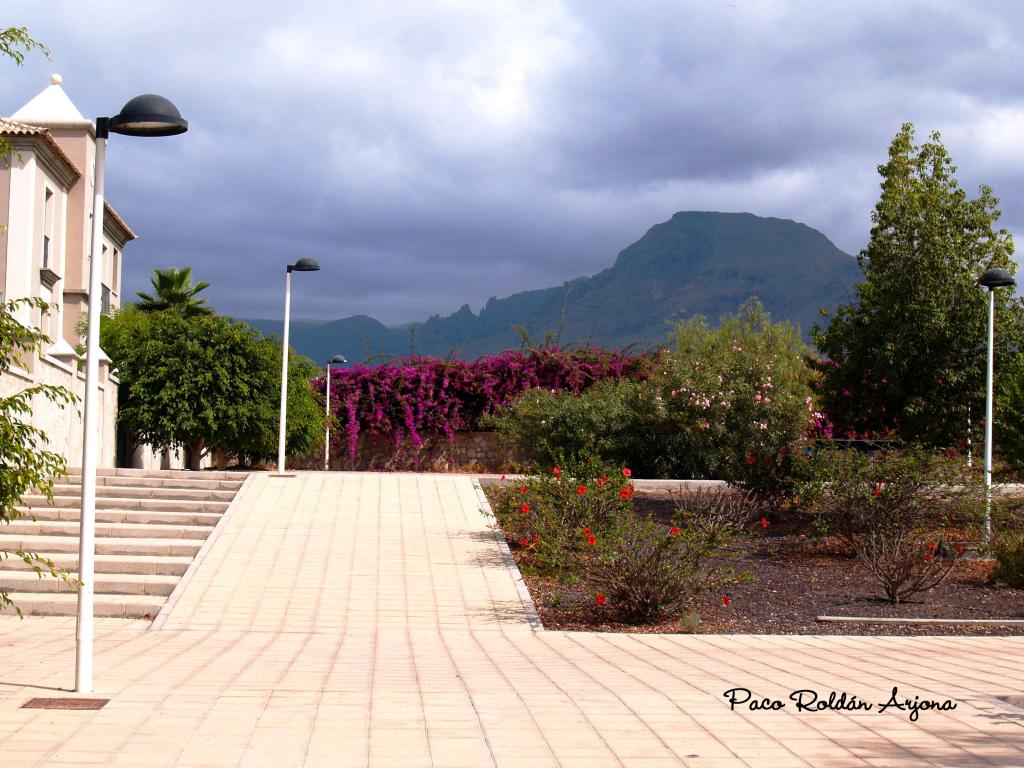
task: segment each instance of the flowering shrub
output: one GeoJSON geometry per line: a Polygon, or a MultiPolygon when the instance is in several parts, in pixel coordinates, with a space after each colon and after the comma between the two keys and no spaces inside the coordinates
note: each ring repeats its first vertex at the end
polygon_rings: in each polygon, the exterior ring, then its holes
{"type": "Polygon", "coordinates": [[[677,326],[674,351],[660,356],[655,374],[644,381],[606,380],[578,396],[530,389],[492,418],[500,437],[520,452],[544,464],[561,453],[590,452],[612,462],[626,464],[645,477],[721,478],[745,488],[772,494],[789,487],[794,449],[821,416],[814,408],[809,385],[810,373],[804,361],[806,350],[792,326],[774,323],[757,302],[744,306],[736,317],[727,318],[713,331],[699,318],[677,326]]]}
{"type": "MultiPolygon", "coordinates": [[[[641,379],[647,377],[651,364],[649,357],[590,349],[563,351],[554,346],[527,352],[510,351],[468,362],[435,358],[413,358],[405,361],[374,367],[360,365],[331,372],[331,407],[340,425],[337,441],[346,441],[350,457],[354,458],[359,434],[372,434],[391,440],[396,446],[408,441],[417,450],[427,435],[443,435],[450,440],[457,431],[477,428],[482,418],[527,389],[538,388],[551,392],[581,393],[603,379],[641,379]]],[[[314,388],[323,393],[326,377],[314,380],[314,388]]]]}
{"type": "Polygon", "coordinates": [[[615,520],[631,510],[634,491],[628,477],[622,471],[594,460],[563,459],[545,469],[538,468],[523,480],[503,483],[497,490],[493,511],[507,539],[529,552],[532,563],[542,571],[553,573],[564,579],[574,579],[578,554],[594,544],[595,537],[612,526],[615,520]]]}
{"type": "Polygon", "coordinates": [[[981,501],[978,479],[966,473],[962,463],[916,449],[889,452],[872,457],[857,450],[823,450],[811,460],[809,477],[797,486],[801,504],[815,515],[820,528],[843,541],[879,582],[887,599],[897,603],[942,583],[963,553],[963,546],[943,539],[942,526],[959,530],[976,524],[981,501]]]}
{"type": "Polygon", "coordinates": [[[715,584],[715,563],[713,557],[732,535],[730,529],[722,525],[699,525],[692,522],[668,528],[654,520],[633,514],[628,514],[617,519],[614,526],[593,543],[594,555],[583,562],[583,571],[590,586],[606,597],[606,606],[622,620],[631,623],[643,623],[676,616],[683,611],[697,593],[715,584]]]}

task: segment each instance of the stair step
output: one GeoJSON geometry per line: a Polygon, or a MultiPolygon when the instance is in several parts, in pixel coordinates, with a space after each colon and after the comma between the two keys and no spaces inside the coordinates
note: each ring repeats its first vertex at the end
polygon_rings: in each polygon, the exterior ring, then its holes
{"type": "MultiPolygon", "coordinates": [[[[180,580],[180,576],[127,574],[96,574],[94,590],[95,594],[145,595],[166,597],[171,594],[180,580]]],[[[0,573],[0,588],[8,592],[31,593],[76,593],[78,588],[77,573],[70,573],[68,582],[46,573],[39,575],[32,571],[9,571],[0,573]]]]}
{"type": "MultiPolygon", "coordinates": [[[[193,556],[166,556],[101,554],[94,557],[94,569],[97,574],[125,574],[179,576],[184,574],[193,561],[193,556]]],[[[40,556],[52,561],[57,568],[69,571],[77,571],[78,565],[77,548],[74,553],[62,552],[36,552],[40,556]]],[[[32,567],[15,555],[0,561],[0,573],[11,571],[32,571],[32,567]]]]}
{"type": "MultiPolygon", "coordinates": [[[[200,471],[116,468],[98,468],[96,472],[97,476],[110,477],[152,478],[175,479],[231,480],[244,480],[248,472],[240,471],[200,470],[200,471]]],[[[81,475],[81,468],[72,466],[66,473],[70,476],[81,475]]]]}
{"type": "MultiPolygon", "coordinates": [[[[129,595],[96,595],[94,599],[94,616],[106,618],[154,618],[167,599],[161,596],[129,595]]],[[[72,616],[77,614],[78,594],[68,593],[41,594],[37,593],[11,592],[8,597],[22,610],[24,615],[72,616]]],[[[14,608],[0,609],[0,613],[15,614],[14,608]]]]}
{"type": "MultiPolygon", "coordinates": [[[[203,501],[126,498],[96,497],[95,504],[97,509],[141,510],[164,511],[201,512],[224,512],[229,506],[229,501],[203,501]]],[[[51,501],[44,496],[29,494],[22,497],[22,509],[30,509],[36,507],[65,507],[78,508],[81,500],[80,495],[54,495],[51,501]]]]}
{"type": "MultiPolygon", "coordinates": [[[[194,557],[204,543],[200,540],[188,539],[140,538],[125,537],[115,538],[97,537],[95,541],[96,555],[173,556],[185,556],[194,557]]],[[[0,533],[0,550],[12,551],[20,549],[29,552],[73,553],[77,554],[79,550],[79,540],[77,536],[39,535],[20,535],[0,533]]]]}
{"type": "MultiPolygon", "coordinates": [[[[96,513],[96,523],[127,523],[139,525],[147,524],[170,525],[215,526],[222,517],[222,513],[190,512],[171,512],[140,510],[110,510],[98,509],[96,513]]],[[[46,507],[34,507],[23,512],[20,521],[36,520],[65,521],[79,522],[80,510],[76,508],[46,507]]]]}
{"type": "MultiPolygon", "coordinates": [[[[238,489],[244,481],[244,476],[226,480],[208,479],[198,476],[203,479],[137,477],[97,476],[97,488],[159,488],[170,489],[174,488],[200,490],[217,490],[234,491],[238,489]]],[[[60,483],[78,488],[81,484],[81,475],[72,475],[54,480],[60,483]]]]}
{"type": "MultiPolygon", "coordinates": [[[[172,488],[140,486],[136,487],[127,486],[97,485],[97,497],[134,498],[230,502],[236,492],[235,490],[199,489],[183,488],[172,488]]],[[[80,484],[64,483],[55,483],[52,488],[53,495],[80,497],[80,484]]]]}
{"type": "MultiPolygon", "coordinates": [[[[95,527],[95,538],[188,539],[204,541],[212,530],[212,526],[172,525],[117,523],[98,522],[95,527]]],[[[25,536],[68,536],[79,537],[79,521],[43,520],[33,520],[22,518],[10,523],[4,527],[3,532],[14,535],[19,534],[25,536]]]]}

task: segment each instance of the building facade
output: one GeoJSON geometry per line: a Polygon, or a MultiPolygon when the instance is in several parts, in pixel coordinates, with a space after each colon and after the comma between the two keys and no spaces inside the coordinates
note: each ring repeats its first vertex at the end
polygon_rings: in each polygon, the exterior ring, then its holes
{"type": "MultiPolygon", "coordinates": [[[[59,76],[54,76],[52,84],[8,118],[0,118],[0,134],[15,150],[0,166],[0,293],[5,300],[38,296],[55,307],[49,313],[25,309],[19,319],[40,329],[52,340],[41,357],[27,358],[0,375],[0,394],[9,395],[35,383],[61,385],[79,397],[78,404],[61,409],[40,397],[34,405],[33,423],[47,434],[51,449],[65,456],[72,467],[80,466],[82,446],[81,398],[84,391],[84,370],[74,349],[84,342],[78,333],[89,304],[89,277],[92,263],[93,173],[96,144],[94,124],[82,116],[61,87],[59,76]]],[[[105,313],[118,307],[121,300],[121,263],[124,248],[136,235],[108,204],[103,214],[102,295],[98,298],[105,313]]],[[[117,378],[101,355],[99,383],[100,405],[100,466],[115,466],[116,457],[117,378]]]]}

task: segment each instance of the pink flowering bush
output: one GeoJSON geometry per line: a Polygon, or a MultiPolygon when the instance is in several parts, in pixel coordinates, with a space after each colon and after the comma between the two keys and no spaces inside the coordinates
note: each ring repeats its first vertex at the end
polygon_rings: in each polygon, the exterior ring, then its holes
{"type": "MultiPolygon", "coordinates": [[[[396,447],[406,443],[418,450],[426,437],[443,436],[450,440],[457,431],[479,428],[482,418],[528,389],[539,388],[547,391],[579,394],[597,382],[607,379],[637,380],[647,377],[651,366],[651,357],[591,349],[564,351],[554,346],[525,352],[510,351],[469,362],[436,358],[415,358],[379,366],[356,365],[350,369],[333,370],[331,384],[331,408],[339,425],[335,439],[340,443],[346,443],[350,457],[355,458],[359,434],[370,434],[391,441],[396,447]]],[[[323,393],[326,376],[313,381],[314,388],[323,393]]]]}

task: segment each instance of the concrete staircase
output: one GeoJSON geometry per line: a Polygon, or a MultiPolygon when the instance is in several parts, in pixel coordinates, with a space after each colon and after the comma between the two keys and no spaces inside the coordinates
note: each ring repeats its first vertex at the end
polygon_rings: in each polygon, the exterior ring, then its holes
{"type": "MultiPolygon", "coordinates": [[[[101,617],[154,618],[194,559],[245,480],[244,473],[109,469],[100,469],[97,478],[95,585],[95,615],[101,617]]],[[[46,557],[77,579],[81,476],[75,471],[54,483],[52,504],[43,495],[28,495],[22,498],[22,517],[8,525],[0,525],[0,550],[22,550],[46,557]]],[[[0,585],[25,615],[75,615],[78,609],[75,587],[44,573],[42,578],[18,557],[0,560],[0,585]]]]}

